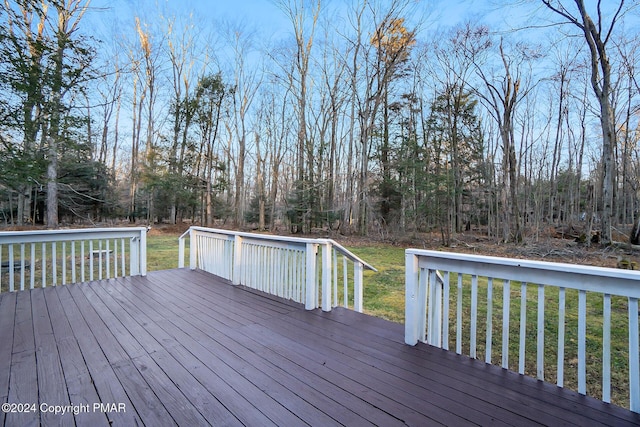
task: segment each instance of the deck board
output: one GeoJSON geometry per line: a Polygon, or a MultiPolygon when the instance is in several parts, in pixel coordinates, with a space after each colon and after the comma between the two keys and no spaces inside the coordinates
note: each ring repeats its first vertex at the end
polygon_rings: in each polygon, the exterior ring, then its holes
{"type": "MultiPolygon", "coordinates": [[[[11,359],[13,344],[16,298],[17,293],[11,293],[0,299],[0,344],[0,372],[0,402],[7,402],[8,396],[10,376],[11,359]]],[[[0,410],[0,425],[4,425],[4,421],[6,417],[6,413],[0,410]]]]}
{"type": "Polygon", "coordinates": [[[0,414],[0,425],[156,426],[183,425],[263,426],[332,425],[456,425],[640,425],[640,416],[624,409],[456,354],[422,344],[413,347],[403,344],[404,326],[343,309],[305,311],[301,305],[239,286],[202,271],[175,270],[149,273],[147,277],[130,277],[2,294],[0,298],[0,341],[7,344],[0,346],[0,401],[55,405],[82,404],[123,404],[127,411],[86,411],[65,416],[39,412],[0,414]]]}
{"type": "Polygon", "coordinates": [[[377,366],[377,378],[382,381],[397,383],[396,387],[413,395],[424,398],[422,388],[434,389],[434,395],[430,400],[438,405],[450,406],[449,401],[462,402],[472,411],[463,411],[469,420],[496,425],[505,422],[509,424],[517,423],[523,415],[543,422],[558,423],[557,416],[547,417],[537,409],[533,408],[518,399],[519,395],[510,395],[502,389],[493,389],[482,382],[471,382],[475,379],[465,375],[457,376],[455,371],[444,373],[436,366],[419,366],[410,364],[397,349],[397,344],[385,346],[384,340],[377,340],[375,335],[362,335],[358,330],[351,328],[344,330],[337,328],[330,328],[330,336],[322,326],[322,318],[296,324],[281,324],[286,329],[284,333],[293,338],[302,333],[332,338],[323,340],[322,347],[330,349],[334,352],[345,352],[344,347],[349,349],[349,357],[345,358],[345,363],[349,364],[350,369],[358,370],[360,366],[377,366]],[[483,390],[483,400],[475,400],[468,392],[475,390],[469,388],[470,383],[483,390]],[[495,405],[506,399],[513,399],[509,403],[509,410],[505,410],[495,405]],[[518,415],[512,414],[515,409],[518,415]]]}
{"type": "MultiPolygon", "coordinates": [[[[50,316],[43,292],[33,292],[31,296],[31,303],[34,333],[36,351],[38,388],[39,399],[44,402],[58,402],[62,405],[70,405],[57,344],[53,332],[50,316]],[[64,388],[58,385],[65,384],[64,388]]],[[[40,411],[41,424],[49,425],[74,426],[73,414],[67,413],[60,415],[47,411],[40,411]]]]}
{"type": "MultiPolygon", "coordinates": [[[[8,396],[8,403],[26,403],[30,404],[38,402],[38,384],[36,372],[36,365],[35,342],[31,312],[31,296],[29,292],[19,292],[16,298],[16,302],[13,345],[11,359],[10,378],[8,396]]],[[[23,412],[11,412],[6,415],[5,425],[38,425],[41,415],[36,411],[28,410],[23,412]]]]}
{"type": "MultiPolygon", "coordinates": [[[[235,391],[237,396],[245,396],[252,400],[245,402],[234,402],[234,407],[241,403],[241,412],[233,412],[238,417],[246,411],[253,412],[249,405],[254,405],[264,409],[264,415],[276,425],[295,425],[300,423],[297,417],[280,405],[246,378],[247,374],[239,375],[237,371],[225,361],[225,356],[229,354],[229,350],[213,340],[211,335],[204,332],[212,329],[212,325],[201,320],[200,311],[180,308],[178,299],[171,298],[171,304],[167,305],[167,299],[159,296],[159,289],[145,288],[136,293],[124,286],[120,287],[117,283],[112,289],[119,290],[135,301],[140,313],[149,317],[145,321],[143,316],[137,316],[140,320],[163,325],[163,332],[156,330],[155,334],[162,334],[164,340],[180,340],[200,363],[209,368],[215,376],[214,381],[203,383],[210,387],[217,387],[220,382],[227,384],[235,391]],[[186,320],[192,319],[193,324],[186,320]],[[169,333],[169,339],[164,333],[169,333]]],[[[181,345],[175,346],[167,345],[168,350],[174,354],[180,352],[181,345]]],[[[239,371],[252,369],[252,366],[240,366],[239,371]]],[[[237,357],[231,353],[227,358],[233,361],[237,357]]]]}
{"type": "MultiPolygon", "coordinates": [[[[241,394],[251,395],[256,393],[256,388],[271,397],[272,401],[267,400],[263,403],[272,407],[274,402],[281,402],[282,408],[271,415],[277,418],[272,421],[279,425],[286,425],[299,424],[300,421],[295,414],[299,413],[317,420],[326,424],[329,420],[325,415],[290,390],[273,381],[268,374],[268,369],[256,363],[247,362],[245,355],[251,353],[251,349],[241,348],[231,340],[225,338],[224,334],[207,335],[206,330],[212,326],[204,310],[197,310],[198,316],[187,315],[190,306],[182,306],[176,298],[173,303],[177,306],[172,309],[176,317],[175,322],[181,329],[182,333],[192,337],[208,350],[210,355],[204,356],[201,360],[210,360],[214,353],[219,362],[211,361],[214,365],[227,366],[245,378],[249,378],[251,382],[233,381],[241,394]]],[[[224,330],[233,331],[228,325],[220,323],[217,327],[224,330]]],[[[176,295],[182,294],[179,290],[175,289],[176,295]]]]}
{"type": "MultiPolygon", "coordinates": [[[[305,336],[314,336],[313,348],[306,342],[304,348],[294,347],[302,356],[318,363],[344,377],[351,379],[354,383],[372,390],[385,390],[385,394],[391,396],[394,403],[393,412],[405,412],[410,410],[423,416],[439,414],[435,420],[450,425],[460,425],[466,423],[478,423],[484,425],[508,425],[517,420],[506,413],[495,414],[496,408],[481,400],[470,399],[466,395],[448,387],[444,388],[429,378],[422,377],[418,385],[402,378],[385,372],[386,367],[383,361],[371,357],[361,352],[346,348],[340,348],[337,342],[323,337],[321,331],[307,331],[299,329],[300,324],[276,323],[281,328],[278,332],[290,342],[289,346],[293,349],[293,343],[302,341],[305,336]],[[501,419],[493,415],[502,415],[501,419]]],[[[259,327],[258,335],[270,333],[270,328],[259,327]]],[[[350,340],[352,337],[342,335],[339,340],[350,340]]]]}
{"type": "MultiPolygon", "coordinates": [[[[69,402],[85,405],[100,401],[82,353],[68,321],[58,295],[55,288],[47,288],[44,292],[54,335],[69,397],[69,402]]],[[[76,415],[76,418],[80,424],[98,427],[109,426],[107,415],[100,412],[87,411],[76,415]]]]}
{"type": "MultiPolygon", "coordinates": [[[[77,285],[56,287],[54,295],[58,296],[74,336],[70,340],[74,340],[78,346],[87,371],[90,376],[88,380],[92,383],[99,398],[98,400],[92,400],[92,396],[86,396],[80,401],[74,401],[73,404],[116,403],[121,403],[131,410],[120,412],[113,412],[105,413],[105,417],[115,425],[142,425],[139,415],[131,403],[123,386],[118,379],[101,348],[98,339],[94,335],[91,328],[76,305],[68,289],[77,285]]],[[[80,418],[76,417],[77,425],[81,422],[80,418]]],[[[57,404],[54,402],[44,402],[50,404],[57,404]]]]}
{"type": "MultiPolygon", "coordinates": [[[[303,408],[290,408],[297,413],[308,414],[305,421],[325,425],[330,425],[336,422],[348,425],[364,425],[368,422],[380,425],[392,425],[399,424],[399,420],[377,408],[348,393],[331,383],[324,381],[324,387],[319,387],[318,382],[323,379],[295,365],[287,364],[287,372],[280,368],[282,357],[275,352],[271,352],[275,357],[269,358],[268,346],[263,344],[263,337],[255,337],[253,331],[243,329],[239,330],[230,330],[220,326],[217,330],[225,335],[217,337],[226,347],[237,349],[235,354],[240,354],[250,364],[257,367],[268,376],[267,381],[273,384],[287,384],[295,395],[297,400],[313,402],[329,414],[331,418],[327,418],[324,414],[315,410],[311,413],[303,408]],[[245,347],[237,347],[234,341],[243,345],[245,347]]],[[[267,304],[270,309],[283,313],[287,313],[299,311],[300,307],[265,301],[263,297],[254,294],[247,296],[252,300],[267,304]]],[[[211,295],[205,296],[201,299],[204,305],[215,303],[211,295]]],[[[174,295],[179,298],[179,292],[173,288],[174,295]]],[[[239,306],[246,309],[248,307],[246,303],[239,306]]],[[[256,307],[255,302],[250,305],[256,307]]],[[[208,323],[208,319],[201,319],[208,323]]]]}

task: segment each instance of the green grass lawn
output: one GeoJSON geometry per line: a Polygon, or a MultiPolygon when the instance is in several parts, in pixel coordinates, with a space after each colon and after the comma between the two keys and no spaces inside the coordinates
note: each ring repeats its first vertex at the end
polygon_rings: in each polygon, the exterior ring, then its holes
{"type": "MultiPolygon", "coordinates": [[[[179,243],[178,239],[179,235],[171,235],[164,234],[160,235],[147,235],[147,271],[153,271],[171,269],[178,267],[178,257],[179,243]]],[[[186,246],[186,258],[185,265],[188,265],[188,243],[186,246]]]]}
{"type": "Polygon", "coordinates": [[[405,287],[404,262],[404,248],[388,246],[373,246],[367,247],[347,248],[376,268],[377,272],[365,271],[364,276],[363,304],[365,313],[396,322],[404,323],[405,287]]]}

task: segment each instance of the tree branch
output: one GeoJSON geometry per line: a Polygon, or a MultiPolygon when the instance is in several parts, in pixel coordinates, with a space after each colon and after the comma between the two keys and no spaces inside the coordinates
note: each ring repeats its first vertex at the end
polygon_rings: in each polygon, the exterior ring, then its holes
{"type": "Polygon", "coordinates": [[[584,30],[584,26],[579,22],[577,18],[572,15],[568,13],[564,7],[558,8],[552,5],[550,0],[542,0],[542,3],[546,6],[551,10],[562,16],[568,20],[573,24],[584,30]]]}

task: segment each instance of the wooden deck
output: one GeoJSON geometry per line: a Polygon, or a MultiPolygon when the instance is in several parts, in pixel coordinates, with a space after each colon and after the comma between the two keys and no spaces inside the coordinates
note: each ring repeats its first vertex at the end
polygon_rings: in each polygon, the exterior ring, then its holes
{"type": "Polygon", "coordinates": [[[304,311],[301,306],[240,287],[201,271],[172,270],[149,273],[147,277],[133,277],[4,294],[0,297],[0,401],[16,403],[0,414],[0,426],[61,425],[97,426],[234,425],[262,426],[329,425],[439,425],[639,425],[640,415],[484,363],[425,345],[410,347],[403,343],[403,326],[340,308],[329,313],[304,311]],[[64,415],[51,412],[66,410],[64,415]]]}

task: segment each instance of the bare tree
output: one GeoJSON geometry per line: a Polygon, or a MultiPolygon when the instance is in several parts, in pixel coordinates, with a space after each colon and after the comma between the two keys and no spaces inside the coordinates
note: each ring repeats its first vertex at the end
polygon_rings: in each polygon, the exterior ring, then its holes
{"type": "Polygon", "coordinates": [[[600,105],[600,120],[602,131],[602,193],[603,201],[601,219],[602,228],[601,233],[601,242],[605,245],[611,244],[612,238],[611,232],[614,209],[614,192],[616,175],[615,154],[617,143],[614,108],[611,103],[612,85],[612,73],[607,46],[611,39],[615,27],[625,10],[625,0],[619,0],[613,10],[613,14],[607,23],[607,18],[603,12],[601,1],[597,1],[597,8],[594,22],[585,5],[584,0],[573,0],[575,12],[568,7],[569,0],[541,0],[544,5],[576,27],[581,31],[589,48],[591,71],[591,85],[600,105]]]}
{"type": "MultiPolygon", "coordinates": [[[[145,151],[145,172],[147,176],[154,173],[156,161],[156,148],[154,143],[156,123],[156,104],[158,97],[158,59],[159,51],[158,46],[154,46],[151,32],[146,25],[142,24],[139,18],[136,18],[136,28],[139,40],[142,59],[141,63],[142,67],[145,98],[146,102],[140,104],[141,108],[144,104],[145,112],[146,128],[145,151]]],[[[155,202],[152,188],[147,188],[147,223],[153,222],[155,215],[155,202]]],[[[138,119],[142,119],[141,115],[138,119]]]]}
{"type": "Polygon", "coordinates": [[[276,210],[281,182],[282,166],[284,157],[286,153],[287,137],[293,124],[294,118],[287,114],[287,107],[292,89],[291,85],[286,85],[280,97],[275,88],[279,85],[273,84],[266,90],[264,95],[265,99],[263,105],[265,109],[263,116],[265,121],[267,155],[270,168],[269,198],[270,216],[269,230],[274,230],[276,218],[276,210]]]}
{"type": "Polygon", "coordinates": [[[507,53],[502,38],[499,45],[499,53],[504,72],[496,76],[492,76],[476,63],[476,70],[487,91],[477,91],[497,125],[502,148],[502,182],[500,199],[502,206],[502,237],[503,241],[521,242],[523,238],[523,226],[518,191],[518,184],[519,170],[514,129],[516,109],[521,99],[525,97],[532,87],[526,84],[523,67],[525,63],[538,57],[536,52],[524,46],[517,46],[513,52],[507,53]]]}
{"type": "MultiPolygon", "coordinates": [[[[338,127],[342,116],[341,112],[346,100],[344,88],[344,77],[346,65],[340,54],[340,48],[334,44],[334,40],[330,38],[325,45],[322,64],[323,88],[321,89],[326,95],[326,104],[321,113],[321,128],[329,133],[329,153],[326,166],[327,174],[325,178],[327,183],[325,197],[323,201],[328,212],[328,227],[331,228],[331,218],[335,218],[337,175],[339,160],[339,141],[340,137],[338,127]]],[[[328,24],[325,28],[327,38],[329,39],[331,28],[328,24]]],[[[325,95],[320,98],[325,100],[325,95]]],[[[320,141],[325,141],[324,136],[320,141]]]]}
{"type": "Polygon", "coordinates": [[[127,215],[130,222],[136,222],[137,210],[136,197],[138,192],[139,178],[139,152],[143,103],[146,93],[143,87],[139,94],[140,80],[140,61],[137,51],[132,47],[128,52],[131,70],[132,84],[132,108],[131,112],[132,122],[131,145],[130,156],[130,165],[128,178],[129,180],[129,198],[127,215]]]}
{"type": "Polygon", "coordinates": [[[637,102],[637,97],[640,93],[640,83],[635,75],[638,67],[640,52],[640,38],[636,36],[630,39],[625,39],[615,45],[622,64],[621,77],[625,84],[618,85],[623,94],[619,98],[624,102],[623,115],[621,122],[622,152],[619,157],[623,165],[619,175],[622,182],[622,200],[617,204],[621,214],[623,223],[627,224],[630,220],[634,225],[630,234],[630,242],[636,245],[640,244],[640,218],[637,214],[638,204],[638,192],[640,188],[638,181],[638,171],[634,164],[634,147],[638,146],[640,135],[640,123],[636,123],[634,128],[633,119],[640,111],[637,102]]]}
{"type": "MultiPolygon", "coordinates": [[[[245,180],[245,166],[247,151],[248,121],[255,96],[262,82],[262,74],[259,64],[251,68],[247,66],[248,57],[254,52],[255,35],[240,26],[228,27],[229,40],[233,48],[233,69],[234,81],[233,94],[234,114],[232,118],[238,145],[238,154],[235,160],[235,168],[234,225],[239,228],[244,220],[245,180]]],[[[260,138],[256,137],[256,145],[260,138]]]]}
{"type": "Polygon", "coordinates": [[[294,57],[294,67],[295,73],[289,76],[292,82],[296,82],[297,112],[298,121],[296,159],[297,176],[296,181],[296,196],[298,200],[294,222],[296,226],[296,231],[301,233],[304,229],[306,215],[308,220],[308,207],[304,199],[308,197],[308,182],[313,182],[313,177],[308,175],[312,173],[313,161],[311,156],[313,152],[313,142],[307,136],[307,98],[309,66],[315,31],[321,7],[321,0],[279,0],[278,5],[291,21],[293,27],[296,44],[296,51],[294,57]],[[306,12],[309,6],[311,12],[306,12]]]}
{"type": "MultiPolygon", "coordinates": [[[[121,81],[121,72],[117,63],[114,66],[113,80],[110,80],[108,75],[103,76],[105,85],[104,88],[98,88],[98,92],[101,96],[102,120],[102,129],[100,139],[100,146],[98,152],[98,162],[106,164],[109,151],[109,143],[108,145],[110,126],[114,113],[118,116],[119,105],[119,101],[122,95],[123,89],[121,81]]],[[[115,149],[117,151],[117,141],[114,141],[115,149]]]]}
{"type": "Polygon", "coordinates": [[[346,157],[347,168],[346,173],[346,190],[349,200],[345,205],[342,227],[350,233],[359,216],[358,212],[361,198],[356,191],[357,186],[356,171],[358,167],[358,163],[363,164],[366,160],[357,163],[356,128],[358,117],[358,93],[360,74],[361,51],[365,49],[362,41],[364,30],[364,14],[367,6],[365,2],[353,2],[354,6],[348,18],[356,34],[343,36],[348,44],[345,53],[345,65],[350,73],[348,77],[349,91],[349,102],[348,141],[348,145],[346,157]]]}
{"type": "Polygon", "coordinates": [[[415,30],[408,30],[404,25],[404,16],[410,14],[409,2],[405,0],[393,0],[382,12],[375,4],[365,4],[362,9],[356,9],[357,39],[358,47],[352,50],[353,58],[352,81],[357,85],[353,90],[358,94],[357,105],[357,114],[359,129],[360,168],[358,182],[358,217],[357,221],[359,234],[366,234],[368,225],[369,185],[369,160],[371,152],[371,140],[380,110],[385,102],[385,95],[392,80],[398,77],[397,73],[400,65],[406,61],[411,47],[415,42],[415,30]],[[365,6],[371,11],[373,30],[368,44],[364,44],[362,38],[362,17],[365,6]],[[357,83],[357,80],[363,80],[364,87],[357,83]],[[358,73],[357,68],[362,68],[362,73],[358,73]],[[356,89],[362,86],[362,90],[356,89]]]}
{"type": "Polygon", "coordinates": [[[171,115],[172,129],[168,160],[169,166],[169,172],[174,178],[172,183],[173,189],[171,196],[170,223],[175,224],[177,219],[180,188],[184,166],[184,158],[188,141],[188,134],[195,115],[195,106],[192,82],[195,78],[193,69],[197,58],[196,44],[197,40],[194,30],[195,26],[191,20],[184,22],[182,26],[178,27],[181,22],[175,18],[167,20],[167,45],[169,58],[171,65],[171,81],[172,85],[171,104],[171,115]]]}

